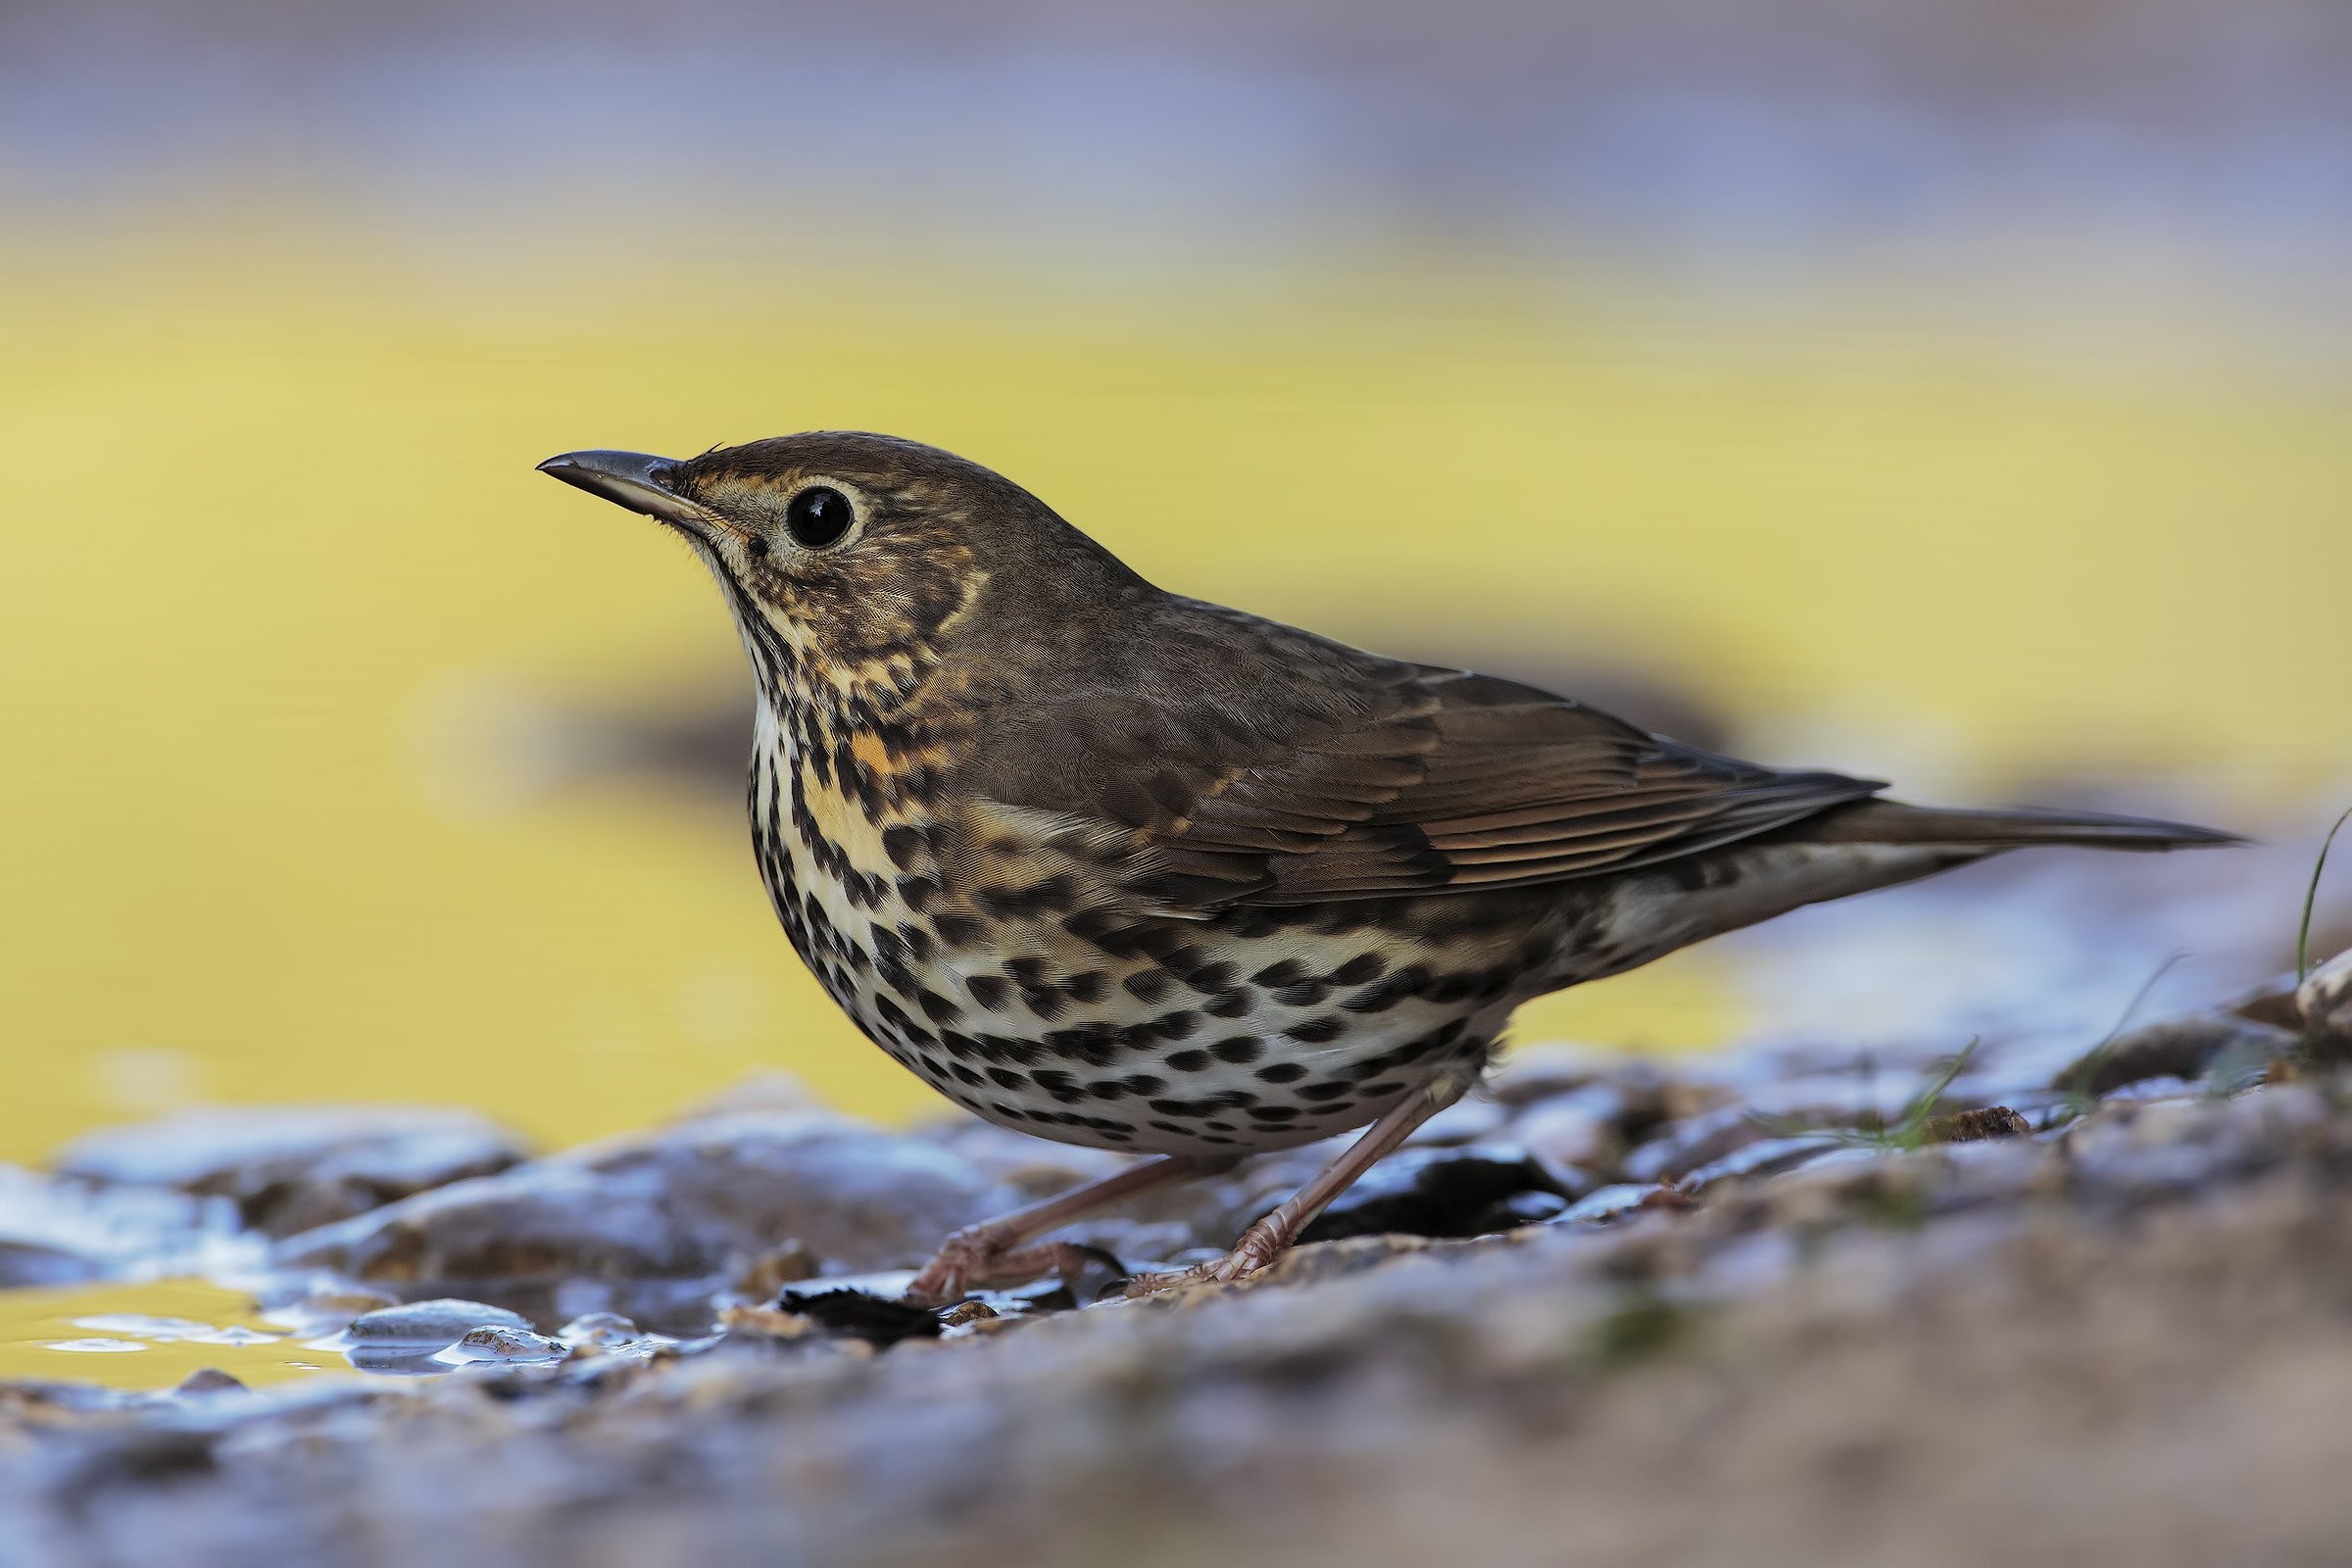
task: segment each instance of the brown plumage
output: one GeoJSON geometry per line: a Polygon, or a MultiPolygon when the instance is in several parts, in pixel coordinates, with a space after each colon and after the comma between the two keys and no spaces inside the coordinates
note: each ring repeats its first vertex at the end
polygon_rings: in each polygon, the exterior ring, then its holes
{"type": "Polygon", "coordinates": [[[1033,1239],[1096,1204],[1239,1157],[1373,1124],[1324,1177],[1250,1230],[1227,1260],[1193,1276],[1231,1280],[1262,1265],[1359,1172],[1477,1080],[1495,1033],[1518,1004],[1789,909],[2036,844],[2153,850],[2232,842],[2202,827],[2092,814],[1921,809],[1879,798],[1878,781],[1763,766],[1685,747],[1563,697],[1492,676],[1395,661],[1152,586],[1007,479],[950,454],[885,436],[825,432],[761,441],[678,462],[611,451],[565,454],[542,469],[672,525],[714,572],[741,631],[761,690],[750,807],[760,873],[794,947],[863,1031],[902,1062],[975,1113],[1046,1137],[1163,1156],[953,1240],[913,1287],[927,1300],[1062,1260],[1033,1239]]]}

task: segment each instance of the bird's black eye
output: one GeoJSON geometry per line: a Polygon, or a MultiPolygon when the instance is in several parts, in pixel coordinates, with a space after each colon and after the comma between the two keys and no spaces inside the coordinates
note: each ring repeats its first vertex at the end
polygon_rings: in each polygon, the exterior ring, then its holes
{"type": "Polygon", "coordinates": [[[813,486],[797,492],[788,505],[785,518],[786,526],[796,542],[808,549],[822,549],[839,541],[849,530],[855,519],[852,503],[838,490],[822,486],[813,486]]]}

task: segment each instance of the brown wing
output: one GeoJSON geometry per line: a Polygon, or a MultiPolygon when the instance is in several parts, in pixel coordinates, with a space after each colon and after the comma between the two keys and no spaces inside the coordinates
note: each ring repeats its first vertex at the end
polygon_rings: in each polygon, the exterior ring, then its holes
{"type": "Polygon", "coordinates": [[[1399,689],[1396,710],[1227,767],[1203,783],[1180,810],[1162,808],[1142,825],[1157,874],[1153,891],[1178,903],[1286,905],[1427,892],[1502,888],[1622,871],[1714,848],[1876,793],[1885,785],[1826,772],[1789,773],[1697,752],[1575,703],[1513,682],[1448,670],[1421,669],[1399,689]]]}
{"type": "Polygon", "coordinates": [[[1047,720],[1064,759],[1024,802],[1083,822],[1125,830],[1138,885],[1170,906],[1282,905],[1512,887],[1623,871],[1705,851],[1879,792],[1884,784],[1826,772],[1785,772],[1690,749],[1567,699],[1495,677],[1384,660],[1259,621],[1263,640],[1223,670],[1202,666],[1191,688],[1141,710],[1094,702],[1047,720]]]}

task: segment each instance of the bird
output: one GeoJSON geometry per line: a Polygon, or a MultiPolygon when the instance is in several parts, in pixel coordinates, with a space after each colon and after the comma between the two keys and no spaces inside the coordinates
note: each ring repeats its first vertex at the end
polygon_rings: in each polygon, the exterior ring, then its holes
{"type": "Polygon", "coordinates": [[[1242,1280],[1264,1269],[1363,1172],[1480,1082],[1514,1007],[1794,909],[2040,845],[2157,852],[2241,841],[2193,824],[2079,811],[1934,808],[1886,799],[1885,782],[1826,770],[1777,768],[1682,745],[1569,698],[1490,674],[1398,660],[1154,586],[1013,480],[939,448],[866,431],[814,431],[713,448],[686,461],[617,450],[571,451],[537,465],[541,472],[655,519],[682,538],[716,579],[758,687],[748,799],[757,868],[792,948],[864,1036],[949,1100],[985,1120],[1044,1139],[1143,1155],[1104,1178],[952,1234],[906,1287],[908,1299],[931,1305],[1079,1266],[1080,1251],[1050,1233],[1135,1194],[1222,1171],[1245,1156],[1363,1131],[1303,1189],[1252,1223],[1217,1260],[1135,1277],[1130,1293],[1242,1280]]]}

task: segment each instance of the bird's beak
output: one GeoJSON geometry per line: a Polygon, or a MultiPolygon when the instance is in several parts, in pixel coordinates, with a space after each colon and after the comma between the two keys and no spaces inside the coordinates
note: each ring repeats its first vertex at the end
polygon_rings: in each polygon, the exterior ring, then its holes
{"type": "Polygon", "coordinates": [[[698,533],[706,532],[715,519],[702,508],[671,490],[662,481],[679,465],[673,460],[633,452],[610,450],[584,450],[558,455],[536,466],[538,470],[628,509],[698,533]]]}

